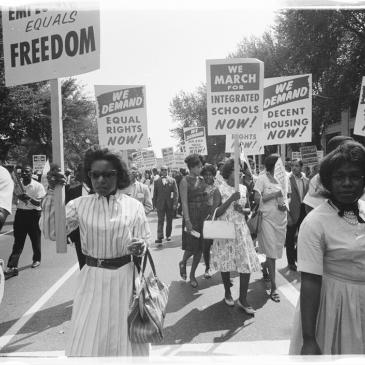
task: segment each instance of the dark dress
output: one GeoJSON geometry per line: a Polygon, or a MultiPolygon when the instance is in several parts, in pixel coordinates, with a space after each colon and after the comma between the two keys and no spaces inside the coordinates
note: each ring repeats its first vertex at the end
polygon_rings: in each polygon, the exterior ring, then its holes
{"type": "Polygon", "coordinates": [[[187,194],[189,215],[190,219],[193,229],[201,234],[200,238],[197,238],[190,234],[185,231],[185,221],[183,218],[182,227],[182,249],[190,251],[196,253],[202,251],[203,245],[203,240],[202,233],[204,221],[209,213],[208,196],[205,190],[206,189],[206,185],[202,177],[194,178],[190,176],[187,176],[182,179],[187,181],[188,189],[187,194]]]}

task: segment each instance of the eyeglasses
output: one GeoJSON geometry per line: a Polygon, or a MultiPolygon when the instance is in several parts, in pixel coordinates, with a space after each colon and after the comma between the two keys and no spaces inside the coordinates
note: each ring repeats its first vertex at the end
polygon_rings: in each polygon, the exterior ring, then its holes
{"type": "Polygon", "coordinates": [[[103,178],[108,179],[116,176],[117,175],[117,171],[116,170],[112,170],[110,171],[101,172],[95,171],[90,171],[88,172],[88,176],[92,179],[97,179],[102,176],[103,178]]]}
{"type": "Polygon", "coordinates": [[[356,184],[356,183],[360,183],[364,178],[364,176],[363,175],[355,174],[346,175],[342,174],[343,175],[337,174],[333,175],[332,174],[332,178],[335,183],[344,183],[346,180],[348,178],[350,182],[356,184]]]}

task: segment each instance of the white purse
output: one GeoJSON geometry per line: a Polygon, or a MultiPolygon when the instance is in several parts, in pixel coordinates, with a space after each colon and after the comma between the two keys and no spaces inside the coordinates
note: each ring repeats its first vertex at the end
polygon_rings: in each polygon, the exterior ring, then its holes
{"type": "Polygon", "coordinates": [[[236,235],[234,223],[226,221],[220,220],[215,220],[216,212],[218,208],[214,212],[212,220],[208,220],[204,221],[203,230],[203,239],[225,239],[230,240],[235,239],[236,235]]]}

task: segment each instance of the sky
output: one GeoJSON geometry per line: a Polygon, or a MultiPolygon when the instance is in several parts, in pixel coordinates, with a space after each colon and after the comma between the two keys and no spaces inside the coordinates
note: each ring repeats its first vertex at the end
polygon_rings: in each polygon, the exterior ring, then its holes
{"type": "Polygon", "coordinates": [[[148,132],[153,149],[159,158],[161,154],[161,148],[175,146],[178,141],[171,136],[170,129],[176,127],[169,112],[169,106],[174,96],[181,91],[192,92],[206,81],[205,60],[225,58],[236,49],[241,40],[252,35],[260,36],[274,21],[275,12],[270,7],[255,9],[242,7],[234,8],[227,6],[218,5],[213,1],[210,7],[198,6],[192,3],[174,7],[165,2],[156,1],[157,6],[148,5],[144,2],[137,1],[135,6],[122,1],[119,5],[115,3],[105,6],[105,2],[100,3],[101,41],[101,66],[99,70],[78,76],[77,78],[90,96],[94,97],[94,85],[146,85],[148,132]],[[143,7],[137,5],[143,3],[143,7]]]}

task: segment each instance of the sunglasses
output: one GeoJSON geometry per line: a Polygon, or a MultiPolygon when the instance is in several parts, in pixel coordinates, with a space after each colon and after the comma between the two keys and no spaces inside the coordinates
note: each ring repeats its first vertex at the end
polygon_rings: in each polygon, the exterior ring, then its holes
{"type": "Polygon", "coordinates": [[[116,170],[113,170],[109,171],[102,172],[94,171],[90,171],[88,172],[88,176],[92,179],[97,179],[101,177],[108,179],[116,176],[117,175],[117,171],[116,170]]]}

